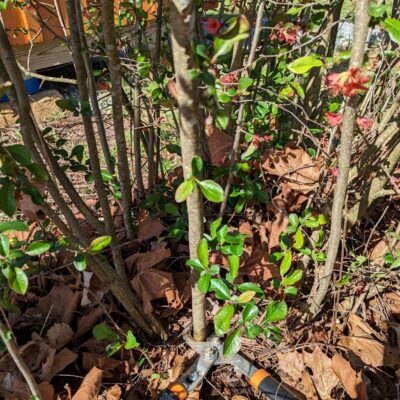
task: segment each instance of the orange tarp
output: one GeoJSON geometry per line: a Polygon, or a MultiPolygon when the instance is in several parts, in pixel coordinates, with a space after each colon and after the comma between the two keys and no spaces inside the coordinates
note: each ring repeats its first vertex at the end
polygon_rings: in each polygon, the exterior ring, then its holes
{"type": "MultiPolygon", "coordinates": [[[[51,41],[57,37],[65,37],[68,32],[68,23],[65,0],[42,0],[36,4],[35,8],[29,5],[22,8],[15,8],[11,2],[5,10],[1,11],[1,15],[4,25],[7,30],[11,44],[15,46],[33,43],[37,44],[51,41]]],[[[149,20],[154,20],[157,10],[157,3],[147,2],[143,4],[143,9],[149,12],[149,20]]],[[[85,11],[89,4],[98,5],[99,0],[81,0],[82,7],[85,15],[85,11]]],[[[118,12],[120,0],[114,0],[116,12],[118,12]]]]}

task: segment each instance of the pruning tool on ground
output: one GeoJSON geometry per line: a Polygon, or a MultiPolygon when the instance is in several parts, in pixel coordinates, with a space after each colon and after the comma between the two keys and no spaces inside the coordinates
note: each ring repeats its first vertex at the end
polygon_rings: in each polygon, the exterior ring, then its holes
{"type": "Polygon", "coordinates": [[[218,365],[231,365],[235,367],[248,378],[250,385],[255,389],[265,394],[270,400],[304,400],[303,396],[287,386],[273,378],[268,372],[263,369],[258,369],[250,362],[238,353],[228,356],[223,356],[223,346],[218,337],[212,336],[208,338],[205,342],[198,342],[188,336],[186,342],[198,355],[195,361],[186,372],[182,374],[178,380],[170,385],[168,389],[160,394],[159,400],[185,400],[188,396],[204,379],[211,368],[218,365]]]}

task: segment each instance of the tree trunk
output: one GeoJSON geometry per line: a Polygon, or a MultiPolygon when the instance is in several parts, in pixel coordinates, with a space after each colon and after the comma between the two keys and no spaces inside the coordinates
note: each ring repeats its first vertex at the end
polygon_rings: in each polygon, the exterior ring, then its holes
{"type": "MultiPolygon", "coordinates": [[[[339,174],[334,194],[331,218],[330,234],[328,243],[327,258],[321,274],[317,279],[319,280],[319,286],[315,296],[310,301],[310,313],[314,315],[319,312],[324,299],[329,289],[336,260],[342,233],[343,212],[345,199],[347,191],[348,180],[350,168],[353,138],[354,128],[356,118],[357,98],[356,96],[349,99],[345,108],[341,133],[340,153],[338,162],[339,174]]],[[[356,4],[355,15],[355,34],[351,59],[350,62],[350,68],[360,68],[362,67],[368,30],[369,16],[368,10],[369,0],[358,0],[356,4]]]]}
{"type": "MultiPolygon", "coordinates": [[[[190,72],[195,66],[191,43],[195,35],[195,25],[196,21],[195,14],[196,5],[194,0],[173,0],[170,6],[172,26],[172,46],[176,78],[178,103],[180,114],[180,133],[184,174],[186,179],[191,173],[191,163],[194,156],[200,155],[199,108],[198,82],[190,78],[190,72]]],[[[187,207],[189,223],[189,237],[190,257],[197,258],[197,245],[203,234],[203,206],[201,193],[197,187],[187,200],[187,207]]],[[[198,341],[204,341],[206,337],[205,302],[205,295],[199,291],[196,285],[198,278],[198,272],[193,270],[192,275],[192,302],[193,324],[193,338],[198,341]]]]}
{"type": "Polygon", "coordinates": [[[108,58],[108,64],[111,81],[112,104],[114,128],[118,157],[117,163],[118,169],[118,174],[121,192],[121,200],[125,229],[129,240],[134,239],[134,230],[132,214],[132,197],[131,184],[124,125],[122,95],[122,82],[121,65],[116,44],[116,39],[114,21],[114,2],[107,0],[101,0],[101,4],[103,33],[106,49],[106,54],[108,58]]]}

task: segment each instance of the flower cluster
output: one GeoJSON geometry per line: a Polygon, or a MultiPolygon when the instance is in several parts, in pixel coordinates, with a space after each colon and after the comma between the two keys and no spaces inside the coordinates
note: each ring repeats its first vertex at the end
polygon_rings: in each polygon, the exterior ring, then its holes
{"type": "Polygon", "coordinates": [[[367,87],[363,86],[369,81],[369,78],[363,74],[361,68],[350,68],[349,70],[341,73],[333,73],[329,74],[326,78],[326,85],[329,90],[333,96],[337,96],[342,93],[344,96],[351,97],[355,96],[359,91],[367,90],[367,87]]]}
{"type": "Polygon", "coordinates": [[[220,80],[222,84],[228,86],[232,86],[237,85],[238,81],[238,74],[235,72],[231,72],[221,77],[220,80]]]}
{"type": "Polygon", "coordinates": [[[276,24],[274,28],[274,32],[270,36],[270,40],[276,40],[281,43],[285,43],[289,45],[295,44],[297,37],[298,33],[301,29],[301,27],[292,23],[288,23],[284,24],[285,23],[281,21],[276,24]]]}
{"type": "Polygon", "coordinates": [[[208,18],[207,19],[207,32],[214,36],[215,35],[217,34],[218,30],[222,27],[222,23],[216,20],[215,18],[210,17],[208,18]]]}
{"type": "Polygon", "coordinates": [[[328,112],[325,115],[327,119],[328,123],[331,127],[334,127],[340,125],[343,121],[343,115],[338,113],[328,112]]]}
{"type": "MultiPolygon", "coordinates": [[[[341,125],[343,121],[343,114],[335,113],[331,112],[327,112],[325,115],[328,122],[329,126],[333,127],[341,125]]],[[[359,128],[363,131],[367,131],[371,130],[373,126],[375,121],[372,119],[365,117],[360,117],[358,118],[357,119],[357,124],[359,128]]]]}
{"type": "Polygon", "coordinates": [[[253,135],[252,140],[252,144],[257,147],[261,144],[265,142],[271,141],[272,140],[272,136],[268,136],[253,135]]]}

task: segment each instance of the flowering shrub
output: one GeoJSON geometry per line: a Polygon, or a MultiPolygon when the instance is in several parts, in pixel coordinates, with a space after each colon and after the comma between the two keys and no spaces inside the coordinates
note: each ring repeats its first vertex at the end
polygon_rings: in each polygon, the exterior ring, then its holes
{"type": "Polygon", "coordinates": [[[353,97],[360,91],[368,90],[365,84],[369,82],[369,77],[363,74],[363,71],[359,68],[350,68],[349,70],[341,73],[333,73],[329,74],[326,78],[326,85],[333,97],[334,96],[338,96],[340,93],[347,97],[353,97]]]}

